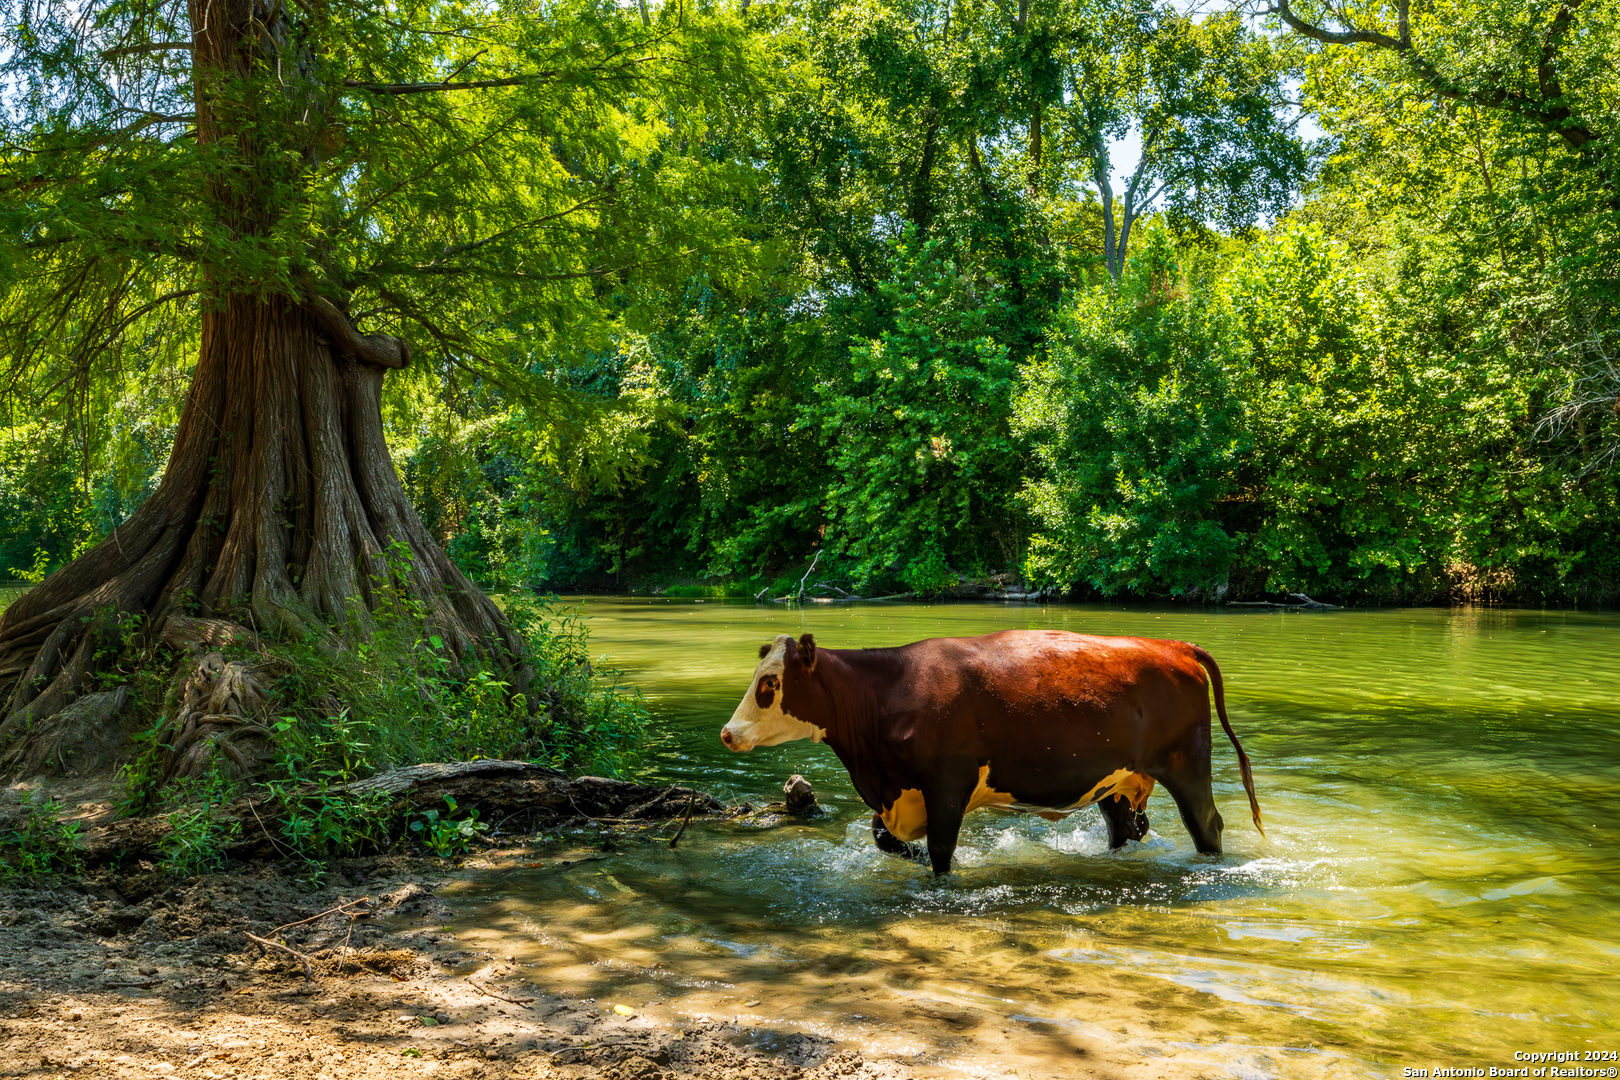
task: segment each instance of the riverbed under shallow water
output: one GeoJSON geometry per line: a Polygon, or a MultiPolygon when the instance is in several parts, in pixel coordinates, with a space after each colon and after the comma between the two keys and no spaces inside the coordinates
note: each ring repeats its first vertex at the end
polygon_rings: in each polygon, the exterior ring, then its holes
{"type": "Polygon", "coordinates": [[[1467,608],[1312,613],[978,604],[817,605],[803,611],[735,602],[589,598],[594,649],[647,695],[657,734],[645,775],[766,803],[794,771],[809,777],[829,815],[806,824],[694,823],[678,849],[643,841],[595,863],[476,872],[447,890],[462,939],[546,968],[543,978],[595,998],[677,1015],[739,1018],[761,1044],[806,1032],[909,1061],[923,1074],[1038,1077],[1083,1075],[1400,1076],[1403,1068],[1515,1067],[1515,1052],[1620,1051],[1620,614],[1467,608]],[[1150,837],[1112,854],[1095,808],[1059,821],[982,811],[967,819],[953,874],[935,881],[923,864],[883,856],[872,846],[866,810],[830,749],[804,742],[732,755],[716,735],[749,684],[759,645],[778,633],[812,632],[824,648],[888,645],[1010,626],[1185,639],[1206,647],[1222,665],[1231,720],[1250,755],[1269,838],[1252,828],[1230,744],[1216,736],[1216,798],[1227,822],[1224,856],[1197,856],[1163,788],[1149,800],[1150,837]]]}

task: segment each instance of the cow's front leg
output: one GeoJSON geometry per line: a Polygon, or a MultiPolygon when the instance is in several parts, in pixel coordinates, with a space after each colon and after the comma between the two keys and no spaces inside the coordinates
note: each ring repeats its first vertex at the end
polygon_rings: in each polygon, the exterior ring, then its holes
{"type": "Polygon", "coordinates": [[[927,777],[920,787],[926,808],[928,822],[927,845],[934,875],[939,876],[949,871],[967,806],[978,781],[978,763],[972,759],[945,759],[927,770],[927,777]]]}

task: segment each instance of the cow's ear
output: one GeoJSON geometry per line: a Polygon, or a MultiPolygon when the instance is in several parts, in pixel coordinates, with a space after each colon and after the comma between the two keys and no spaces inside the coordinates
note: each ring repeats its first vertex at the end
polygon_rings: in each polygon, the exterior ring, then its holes
{"type": "Polygon", "coordinates": [[[759,647],[759,656],[762,660],[771,652],[772,645],[768,644],[764,644],[759,647]]]}
{"type": "Polygon", "coordinates": [[[804,667],[807,672],[814,670],[816,662],[816,645],[812,634],[807,633],[802,635],[798,642],[804,667]]]}

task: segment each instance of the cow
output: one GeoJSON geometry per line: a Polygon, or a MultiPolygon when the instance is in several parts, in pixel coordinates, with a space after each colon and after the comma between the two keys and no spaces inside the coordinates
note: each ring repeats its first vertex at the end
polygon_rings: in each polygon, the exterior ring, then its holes
{"type": "Polygon", "coordinates": [[[818,647],[812,635],[781,635],[763,647],[752,684],[719,737],[735,753],[805,738],[828,744],[847,769],[857,792],[873,812],[873,837],[885,852],[910,852],[909,842],[925,836],[934,875],[948,873],[965,813],[983,807],[1040,814],[1052,821],[1096,803],[1105,817],[1112,849],[1147,835],[1146,800],[1157,782],[1168,790],[1199,853],[1220,854],[1223,823],[1212,796],[1209,687],[1222,725],[1236,751],[1255,826],[1264,834],[1249,761],[1227,718],[1221,672],[1211,655],[1195,645],[1176,641],[1017,629],[968,638],[937,638],[895,648],[845,650],[818,647]]]}

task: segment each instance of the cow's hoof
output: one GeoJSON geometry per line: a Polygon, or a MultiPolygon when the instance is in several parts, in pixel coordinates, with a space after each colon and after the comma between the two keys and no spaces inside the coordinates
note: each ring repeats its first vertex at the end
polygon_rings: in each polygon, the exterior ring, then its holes
{"type": "Polygon", "coordinates": [[[874,814],[872,821],[872,829],[874,841],[879,850],[887,854],[910,858],[918,858],[919,852],[917,846],[897,838],[886,828],[879,815],[874,814]]]}

